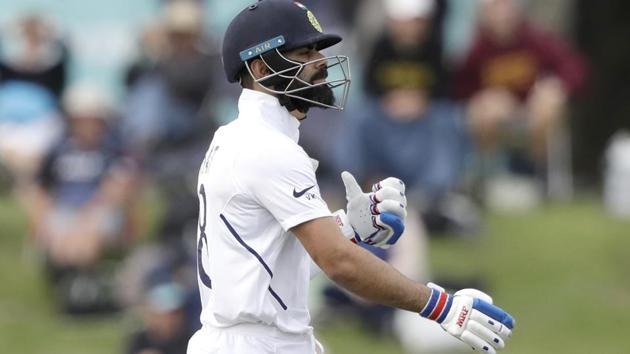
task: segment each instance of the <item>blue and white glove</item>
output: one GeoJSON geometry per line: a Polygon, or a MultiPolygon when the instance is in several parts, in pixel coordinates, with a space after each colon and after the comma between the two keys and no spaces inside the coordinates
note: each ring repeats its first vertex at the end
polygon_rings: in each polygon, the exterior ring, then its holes
{"type": "Polygon", "coordinates": [[[492,304],[492,297],[476,289],[463,289],[452,295],[445,292],[444,289],[432,283],[427,284],[432,290],[432,294],[425,308],[420,312],[421,316],[438,322],[445,331],[469,345],[474,349],[493,354],[505,347],[505,342],[511,335],[515,322],[511,315],[500,308],[492,304]]]}
{"type": "Polygon", "coordinates": [[[350,172],[344,171],[341,175],[346,190],[347,208],[347,213],[342,210],[333,213],[344,235],[356,242],[361,242],[382,248],[387,248],[396,242],[404,231],[404,220],[407,214],[406,207],[405,187],[403,182],[397,178],[389,177],[375,184],[370,193],[364,193],[350,172]]]}

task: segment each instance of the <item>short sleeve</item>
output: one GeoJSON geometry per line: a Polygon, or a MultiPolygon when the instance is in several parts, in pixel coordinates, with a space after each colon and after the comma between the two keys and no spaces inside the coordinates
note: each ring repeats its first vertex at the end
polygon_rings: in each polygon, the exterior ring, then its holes
{"type": "Polygon", "coordinates": [[[315,174],[315,169],[308,155],[297,144],[283,141],[267,149],[263,149],[240,160],[243,164],[239,167],[243,186],[250,195],[262,206],[269,211],[280,224],[285,231],[307,221],[332,215],[327,205],[321,197],[315,174]]]}

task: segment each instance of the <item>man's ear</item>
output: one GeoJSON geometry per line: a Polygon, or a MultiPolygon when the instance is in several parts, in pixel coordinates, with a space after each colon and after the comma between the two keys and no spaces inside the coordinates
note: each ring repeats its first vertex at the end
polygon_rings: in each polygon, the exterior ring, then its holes
{"type": "Polygon", "coordinates": [[[271,72],[267,65],[260,59],[256,59],[249,63],[251,71],[255,79],[259,79],[268,76],[271,72]]]}

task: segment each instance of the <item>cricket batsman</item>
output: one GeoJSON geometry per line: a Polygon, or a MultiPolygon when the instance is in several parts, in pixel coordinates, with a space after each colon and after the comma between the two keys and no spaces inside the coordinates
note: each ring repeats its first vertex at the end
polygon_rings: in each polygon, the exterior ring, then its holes
{"type": "Polygon", "coordinates": [[[199,215],[197,246],[198,280],[202,303],[201,328],[189,339],[188,354],[272,354],[323,353],[323,348],[313,335],[307,303],[309,284],[314,268],[319,268],[335,283],[366,300],[414,312],[432,321],[476,350],[491,353],[503,348],[514,327],[514,320],[508,313],[493,304],[490,297],[478,290],[467,289],[451,294],[432,284],[426,285],[412,281],[355,243],[363,242],[380,247],[392,246],[403,233],[406,214],[405,186],[401,180],[391,177],[376,183],[370,192],[362,191],[353,176],[345,171],[341,176],[346,189],[347,209],[332,213],[321,196],[315,173],[317,165],[298,144],[300,123],[312,107],[343,109],[350,85],[349,62],[346,56],[324,56],[321,51],[340,42],[342,37],[325,33],[314,14],[301,4],[290,0],[261,0],[242,10],[231,22],[224,37],[222,58],[227,81],[241,84],[243,89],[238,103],[239,118],[217,130],[200,168],[198,177],[199,215]],[[328,78],[331,69],[341,69],[339,78],[328,78]],[[336,98],[333,89],[340,89],[342,97],[336,98]]]}

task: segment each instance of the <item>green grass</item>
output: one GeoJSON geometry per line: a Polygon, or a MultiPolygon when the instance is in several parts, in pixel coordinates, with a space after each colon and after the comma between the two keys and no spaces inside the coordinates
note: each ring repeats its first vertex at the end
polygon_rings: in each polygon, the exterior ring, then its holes
{"type": "Polygon", "coordinates": [[[104,318],[88,318],[80,320],[58,315],[34,254],[23,248],[25,223],[24,217],[12,200],[0,198],[0,278],[2,282],[0,286],[0,345],[2,353],[21,353],[82,354],[89,353],[100,354],[121,352],[122,329],[119,325],[121,319],[114,317],[104,318]]]}
{"type": "MultiPolygon", "coordinates": [[[[627,353],[625,337],[630,321],[630,222],[619,221],[606,216],[595,199],[581,199],[570,204],[549,206],[523,215],[488,215],[486,236],[478,239],[438,239],[431,242],[431,259],[435,274],[447,277],[482,276],[496,302],[510,311],[517,320],[517,330],[505,353],[627,353]]],[[[0,197],[0,349],[4,353],[45,353],[49,354],[96,353],[121,353],[127,319],[120,317],[92,318],[78,320],[58,315],[45,286],[35,258],[23,249],[24,218],[12,200],[0,197]]],[[[336,354],[355,353],[400,353],[401,349],[393,340],[374,337],[361,332],[356,322],[318,329],[320,338],[326,345],[328,352],[336,354]]]]}
{"type": "Polygon", "coordinates": [[[488,234],[481,243],[468,245],[461,242],[434,242],[432,257],[435,268],[453,273],[477,271],[487,276],[491,293],[497,303],[509,310],[517,320],[517,330],[510,344],[509,353],[627,353],[627,345],[622,338],[627,331],[630,311],[630,223],[612,219],[605,215],[598,204],[591,200],[581,200],[569,205],[549,206],[526,215],[516,216],[502,216],[494,215],[489,218],[488,234]]]}

